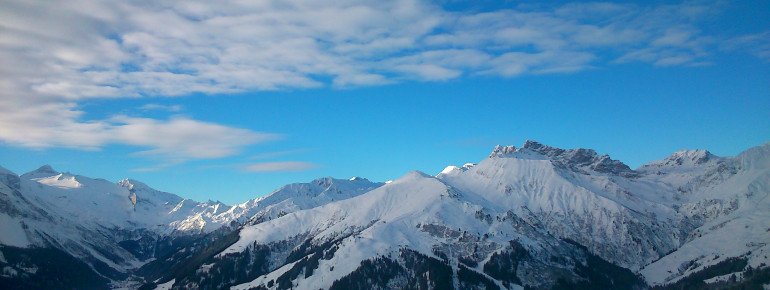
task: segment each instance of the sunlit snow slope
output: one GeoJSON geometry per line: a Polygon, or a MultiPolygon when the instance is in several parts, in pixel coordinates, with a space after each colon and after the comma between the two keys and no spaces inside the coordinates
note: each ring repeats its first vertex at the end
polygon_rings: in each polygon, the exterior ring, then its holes
{"type": "MultiPolygon", "coordinates": [[[[253,287],[310,289],[335,287],[374,275],[386,287],[397,287],[422,281],[415,260],[444,264],[455,288],[496,286],[504,288],[529,287],[546,288],[585,283],[608,283],[621,286],[622,280],[594,281],[586,269],[599,268],[596,263],[612,264],[619,273],[640,273],[645,280],[629,286],[669,284],[728,259],[744,259],[753,268],[767,267],[767,244],[770,240],[770,204],[768,200],[770,145],[753,148],[733,158],[721,158],[702,150],[681,151],[635,170],[622,163],[588,149],[560,149],[529,141],[521,147],[497,146],[489,157],[476,164],[449,167],[434,177],[415,171],[374,190],[352,198],[293,213],[243,228],[239,239],[197,272],[201,277],[177,277],[174,287],[197,287],[222,271],[222,266],[262,258],[261,267],[244,270],[236,277],[223,276],[220,286],[230,285],[245,289],[253,287]],[[513,263],[507,276],[499,273],[500,264],[513,263]],[[512,253],[519,255],[503,262],[512,253]]],[[[424,283],[438,287],[437,280],[425,279],[424,283]]]]}

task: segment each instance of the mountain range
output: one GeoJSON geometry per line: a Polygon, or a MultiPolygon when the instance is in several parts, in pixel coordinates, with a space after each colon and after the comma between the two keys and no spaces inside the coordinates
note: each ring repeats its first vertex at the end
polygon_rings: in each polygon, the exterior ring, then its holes
{"type": "Polygon", "coordinates": [[[132,178],[115,182],[57,171],[47,165],[21,176],[0,167],[0,289],[137,289],[482,289],[717,289],[730,288],[767,289],[770,285],[770,143],[746,150],[735,157],[718,157],[705,150],[683,150],[635,169],[590,149],[560,149],[529,140],[521,146],[497,146],[481,162],[448,167],[435,176],[415,171],[383,184],[358,177],[348,179],[322,178],[306,183],[288,184],[265,196],[230,206],[217,201],[198,202],[156,190],[132,178]]]}

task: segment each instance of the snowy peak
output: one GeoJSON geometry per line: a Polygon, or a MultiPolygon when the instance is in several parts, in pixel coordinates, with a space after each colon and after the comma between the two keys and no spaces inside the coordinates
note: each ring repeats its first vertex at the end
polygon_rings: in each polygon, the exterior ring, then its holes
{"type": "Polygon", "coordinates": [[[33,171],[26,173],[21,176],[21,178],[30,180],[28,179],[42,178],[54,176],[60,174],[59,172],[55,170],[49,165],[44,165],[33,171]]]}
{"type": "Polygon", "coordinates": [[[70,189],[79,188],[83,186],[76,176],[69,173],[61,173],[55,170],[49,165],[44,165],[35,170],[24,174],[19,178],[27,180],[31,180],[44,185],[61,188],[62,189],[70,189]]]}
{"type": "Polygon", "coordinates": [[[619,161],[611,159],[608,155],[599,155],[592,149],[586,149],[582,148],[574,149],[563,149],[544,145],[535,141],[526,141],[522,148],[539,153],[557,163],[564,165],[568,165],[584,167],[588,167],[598,172],[613,173],[617,173],[631,170],[626,165],[619,161]]]}
{"type": "Polygon", "coordinates": [[[152,199],[163,204],[164,203],[177,203],[182,202],[183,198],[177,195],[170,193],[157,190],[139,181],[132,179],[123,179],[116,184],[119,186],[128,189],[130,193],[132,193],[138,196],[138,199],[145,199],[143,200],[152,199]]]}
{"type": "Polygon", "coordinates": [[[455,175],[465,172],[477,165],[474,163],[466,163],[461,167],[460,167],[453,165],[448,166],[444,169],[438,174],[437,173],[436,177],[441,178],[442,176],[455,175]]]}
{"type": "MultiPolygon", "coordinates": [[[[716,156],[705,150],[680,150],[661,160],[652,162],[642,166],[637,170],[640,172],[659,175],[669,175],[678,176],[679,181],[685,181],[692,177],[703,173],[710,170],[716,170],[717,165],[722,164],[730,159],[716,156]]],[[[666,180],[671,184],[675,183],[681,185],[677,180],[666,180]]]]}
{"type": "Polygon", "coordinates": [[[175,194],[161,191],[153,188],[139,181],[132,179],[124,179],[117,182],[117,186],[124,188],[128,190],[128,197],[135,209],[138,208],[143,208],[148,206],[152,208],[157,206],[164,207],[176,206],[178,208],[170,212],[178,212],[181,208],[185,208],[180,212],[185,212],[185,210],[190,210],[194,211],[195,205],[199,203],[188,199],[188,203],[184,203],[185,199],[175,194]],[[186,205],[190,207],[181,206],[186,205]]]}
{"type": "Polygon", "coordinates": [[[205,202],[205,205],[212,206],[227,206],[226,204],[218,200],[212,200],[210,199],[205,202]]]}
{"type": "MultiPolygon", "coordinates": [[[[117,182],[117,185],[126,189],[133,193],[161,193],[161,192],[149,186],[142,182],[132,179],[124,179],[117,182]]],[[[172,196],[174,194],[165,193],[172,196]]],[[[180,201],[183,198],[179,197],[180,201]]]]}
{"type": "Polygon", "coordinates": [[[459,172],[463,171],[462,168],[453,165],[449,165],[451,166],[448,166],[439,173],[439,175],[444,174],[451,174],[454,172],[459,172]]]}
{"type": "Polygon", "coordinates": [[[653,165],[659,167],[670,166],[668,167],[683,166],[694,166],[704,164],[711,160],[713,160],[716,156],[712,154],[708,151],[699,149],[700,150],[682,150],[674,152],[673,154],[664,159],[660,161],[654,162],[649,165],[653,165]]]}
{"type": "Polygon", "coordinates": [[[79,188],[84,185],[78,181],[75,176],[70,174],[60,173],[55,175],[47,177],[34,178],[31,180],[34,180],[41,184],[43,184],[64,189],[70,189],[79,188]]]}
{"type": "Polygon", "coordinates": [[[47,165],[44,165],[35,170],[34,172],[47,173],[57,174],[58,172],[53,169],[51,165],[45,164],[47,165]]]}
{"type": "Polygon", "coordinates": [[[633,177],[639,175],[625,164],[606,155],[600,155],[591,149],[562,149],[545,145],[536,141],[527,140],[522,147],[518,149],[514,146],[496,146],[490,155],[490,158],[501,157],[507,157],[522,158],[526,156],[539,155],[548,159],[558,167],[580,172],[591,171],[627,177],[633,177]]]}
{"type": "MultiPolygon", "coordinates": [[[[311,184],[318,186],[321,190],[315,194],[320,194],[326,191],[332,191],[350,187],[360,187],[358,186],[368,187],[376,185],[377,183],[372,182],[365,178],[355,176],[348,179],[338,179],[331,177],[326,177],[317,179],[312,181],[311,184]]],[[[298,183],[285,186],[285,187],[300,186],[300,187],[306,185],[302,183],[298,183]]]]}
{"type": "Polygon", "coordinates": [[[232,208],[230,206],[218,200],[217,201],[209,200],[207,202],[199,204],[202,209],[201,212],[204,213],[209,213],[215,215],[224,212],[230,208],[232,208]]]}
{"type": "Polygon", "coordinates": [[[121,180],[117,183],[118,185],[127,189],[132,192],[134,185],[131,180],[127,179],[122,179],[124,180],[121,180]]]}
{"type": "Polygon", "coordinates": [[[285,185],[269,194],[234,206],[222,213],[222,217],[230,216],[235,220],[243,221],[248,220],[252,223],[259,223],[285,215],[292,212],[317,207],[329,203],[354,197],[382,186],[384,183],[373,182],[361,177],[355,177],[347,179],[337,179],[330,177],[324,177],[304,183],[296,183],[285,185]]]}
{"type": "Polygon", "coordinates": [[[532,140],[526,140],[522,147],[522,148],[529,149],[535,151],[542,152],[546,151],[559,150],[564,150],[562,149],[561,149],[545,145],[536,141],[532,140]]]}
{"type": "Polygon", "coordinates": [[[423,172],[416,170],[414,170],[409,172],[400,178],[395,181],[395,182],[399,182],[403,180],[408,180],[424,178],[432,179],[435,178],[423,172]]]}
{"type": "Polygon", "coordinates": [[[770,167],[770,142],[762,145],[751,148],[739,154],[736,158],[740,163],[742,168],[747,169],[764,169],[770,167]]]}
{"type": "Polygon", "coordinates": [[[307,183],[294,183],[285,185],[269,194],[246,203],[251,203],[272,204],[288,200],[298,201],[315,199],[322,196],[328,196],[347,195],[351,194],[356,195],[380,186],[383,184],[372,182],[365,178],[359,177],[355,177],[348,179],[338,179],[331,177],[326,177],[313,180],[307,183]]]}
{"type": "Polygon", "coordinates": [[[118,180],[117,186],[118,185],[127,189],[131,191],[154,191],[156,190],[143,183],[139,181],[132,179],[124,179],[119,181],[118,180]]]}
{"type": "Polygon", "coordinates": [[[511,157],[513,153],[515,153],[517,150],[515,146],[505,146],[497,145],[492,149],[494,150],[490,153],[489,158],[502,157],[511,157]]]}

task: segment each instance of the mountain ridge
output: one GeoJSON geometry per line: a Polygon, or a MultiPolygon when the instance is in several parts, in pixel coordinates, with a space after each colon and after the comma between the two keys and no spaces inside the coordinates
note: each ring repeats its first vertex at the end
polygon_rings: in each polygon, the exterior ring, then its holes
{"type": "MultiPolygon", "coordinates": [[[[0,223],[8,234],[0,242],[0,252],[17,253],[40,247],[61,250],[91,267],[99,276],[111,280],[112,287],[134,287],[164,283],[176,288],[266,287],[271,289],[324,287],[333,289],[342,283],[358,283],[356,279],[385,279],[381,287],[395,287],[407,280],[431,288],[444,282],[433,278],[445,275],[454,288],[504,288],[531,287],[545,289],[583,285],[625,285],[632,288],[690,283],[736,283],[712,276],[694,282],[690,281],[708,269],[738,261],[745,267],[738,271],[748,284],[757,275],[745,269],[766,269],[769,234],[761,225],[770,211],[770,143],[750,148],[734,157],[718,157],[705,150],[681,150],[635,169],[590,149],[562,149],[527,140],[522,146],[496,146],[482,162],[448,167],[435,177],[415,170],[389,183],[376,183],[363,178],[337,179],[329,177],[284,186],[264,196],[231,206],[216,201],[198,202],[153,189],[138,181],[126,179],[115,182],[58,172],[48,165],[21,175],[0,169],[0,223]],[[236,270],[227,267],[261,259],[260,268],[236,270]],[[92,211],[74,210],[73,204],[93,204],[92,211]],[[592,266],[615,274],[606,276],[591,272],[592,266]],[[103,209],[106,205],[118,206],[119,211],[103,209]],[[99,192],[100,199],[85,199],[99,192]],[[55,225],[62,226],[60,231],[49,230],[55,225]],[[110,212],[110,219],[98,219],[110,212]]],[[[20,266],[0,261],[19,277],[34,275],[20,266]]]]}

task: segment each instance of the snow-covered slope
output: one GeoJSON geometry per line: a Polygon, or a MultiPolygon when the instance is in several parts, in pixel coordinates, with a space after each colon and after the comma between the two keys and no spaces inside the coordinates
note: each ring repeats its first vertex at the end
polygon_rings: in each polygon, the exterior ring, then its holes
{"type": "Polygon", "coordinates": [[[241,222],[251,219],[253,224],[279,217],[295,211],[312,208],[329,203],[350,198],[372,190],[383,185],[383,183],[372,182],[365,178],[355,177],[348,179],[337,179],[330,177],[316,179],[307,183],[295,183],[284,186],[267,195],[234,206],[217,216],[216,220],[237,220],[241,222]]]}
{"type": "MultiPolygon", "coordinates": [[[[433,257],[440,255],[447,256],[455,261],[459,258],[478,263],[501,251],[505,251],[511,241],[516,241],[524,246],[529,253],[543,257],[563,252],[572,254],[576,249],[507,212],[498,212],[478,204],[482,199],[474,194],[462,192],[435,178],[419,172],[412,172],[392,182],[360,196],[308,210],[296,212],[283,217],[245,228],[241,231],[239,240],[220,254],[224,262],[231,255],[253,251],[256,245],[268,245],[270,254],[267,260],[271,270],[234,289],[245,289],[265,285],[270,281],[288,275],[297,289],[329,288],[335,281],[356,270],[363,261],[383,256],[396,255],[404,248],[433,257]],[[315,260],[317,264],[312,275],[290,276],[297,263],[303,263],[306,259],[315,260]],[[310,244],[320,249],[306,256],[294,247],[310,244]],[[558,249],[542,241],[565,245],[565,249],[558,249]],[[318,252],[323,252],[325,257],[320,259],[318,252]],[[292,257],[302,259],[291,261],[292,257]]],[[[523,264],[521,268],[553,268],[566,270],[569,266],[533,258],[532,263],[523,264]]],[[[530,283],[555,283],[555,277],[548,277],[553,280],[537,281],[531,278],[530,283]]],[[[197,287],[193,282],[184,280],[179,283],[184,287],[197,287]]]]}
{"type": "Polygon", "coordinates": [[[406,288],[410,287],[444,289],[596,288],[635,289],[656,285],[727,287],[741,283],[760,283],[769,272],[770,203],[770,143],[752,148],[735,157],[718,157],[704,150],[683,150],[634,170],[618,161],[589,149],[559,149],[528,140],[522,147],[496,146],[488,157],[478,163],[450,166],[435,176],[413,171],[389,183],[374,183],[362,178],[341,179],[323,178],[306,183],[289,184],[265,196],[232,206],[212,201],[200,203],[154,189],[130,178],[116,183],[58,171],[48,166],[20,176],[0,167],[0,266],[11,267],[0,275],[32,275],[37,268],[24,264],[12,266],[4,260],[18,259],[17,249],[58,248],[81,260],[101,275],[114,280],[126,279],[126,272],[175,288],[295,289],[406,288]]]}
{"type": "Polygon", "coordinates": [[[208,211],[215,211],[222,204],[201,203],[179,197],[173,194],[159,191],[135,180],[126,179],[115,183],[102,179],[95,179],[83,176],[57,172],[49,166],[44,166],[36,170],[25,174],[20,177],[21,182],[20,193],[32,202],[46,208],[49,213],[55,213],[75,220],[82,224],[94,223],[106,228],[137,229],[150,229],[162,235],[177,230],[172,222],[184,219],[193,214],[208,211]]]}
{"type": "Polygon", "coordinates": [[[676,247],[679,239],[677,229],[671,223],[675,218],[675,211],[659,203],[661,199],[648,199],[653,192],[635,178],[638,174],[619,162],[586,149],[564,150],[543,145],[529,140],[522,148],[497,147],[490,156],[469,170],[458,174],[439,177],[446,183],[464,192],[477,193],[487,204],[498,212],[510,210],[521,216],[532,215],[550,232],[559,237],[576,241],[608,260],[630,269],[636,270],[676,247]]]}
{"type": "Polygon", "coordinates": [[[133,180],[124,180],[117,183],[56,171],[48,165],[20,176],[4,169],[0,181],[0,225],[4,233],[0,239],[0,245],[24,248],[55,248],[84,261],[101,275],[112,278],[120,278],[126,272],[143,264],[150,257],[137,255],[136,249],[128,248],[120,242],[147,239],[156,240],[179,230],[176,223],[190,216],[216,210],[219,205],[194,202],[169,193],[161,192],[133,180]]]}
{"type": "Polygon", "coordinates": [[[126,178],[116,183],[58,171],[46,165],[20,176],[0,167],[0,238],[0,247],[9,246],[23,248],[55,248],[84,261],[100,274],[114,280],[123,279],[125,274],[152,260],[162,253],[173,251],[176,246],[185,251],[184,245],[173,241],[177,237],[187,239],[209,233],[225,225],[240,224],[252,219],[252,223],[354,196],[382,185],[362,178],[344,180],[329,178],[318,179],[312,182],[287,185],[267,196],[234,206],[229,206],[216,201],[201,202],[185,199],[173,194],[156,190],[139,181],[126,178]]]}
{"type": "MultiPolygon", "coordinates": [[[[767,267],[770,261],[770,197],[770,143],[747,150],[734,158],[719,158],[702,151],[689,151],[697,157],[685,159],[696,162],[683,162],[683,169],[665,170],[660,179],[678,187],[677,198],[680,202],[675,204],[683,218],[689,222],[692,228],[676,251],[646,266],[641,272],[651,284],[672,283],[704,269],[736,257],[746,260],[748,266],[755,268],[767,267]],[[697,172],[688,176],[682,172],[697,172]]],[[[673,157],[681,155],[679,151],[673,157]]],[[[647,169],[653,166],[643,166],[647,169]]]]}
{"type": "MultiPolygon", "coordinates": [[[[189,217],[180,224],[193,224],[197,222],[212,221],[217,223],[246,224],[256,224],[274,219],[298,210],[306,209],[353,197],[378,187],[383,184],[372,182],[364,178],[356,177],[346,180],[327,177],[314,180],[307,183],[295,183],[284,186],[263,197],[230,207],[214,215],[208,215],[197,214],[189,217]]],[[[204,260],[209,256],[223,249],[220,245],[229,243],[230,237],[237,237],[237,231],[233,232],[232,227],[223,227],[200,238],[181,246],[175,251],[163,258],[149,263],[138,270],[145,278],[153,280],[164,279],[204,260]]]]}
{"type": "Polygon", "coordinates": [[[446,274],[453,288],[493,287],[514,288],[524,286],[544,288],[583,285],[614,285],[618,288],[631,288],[640,286],[631,273],[638,271],[651,286],[676,282],[721,261],[744,259],[753,268],[766,267],[769,241],[770,201],[766,198],[770,189],[770,144],[751,149],[734,158],[721,158],[702,150],[680,151],[667,158],[634,170],[622,163],[588,149],[559,149],[528,140],[522,147],[497,146],[488,158],[475,165],[450,166],[434,177],[416,171],[376,189],[352,198],[288,214],[243,228],[239,239],[191,276],[177,276],[175,287],[232,286],[236,289],[253,287],[311,289],[356,285],[356,278],[396,289],[414,281],[440,288],[432,278],[440,272],[446,274]],[[223,267],[255,260],[262,261],[259,267],[241,270],[237,275],[222,274],[223,267]],[[602,269],[616,274],[588,274],[591,269],[602,269]],[[500,265],[507,265],[507,275],[500,275],[500,265]],[[596,281],[603,276],[611,281],[596,281]]]}

